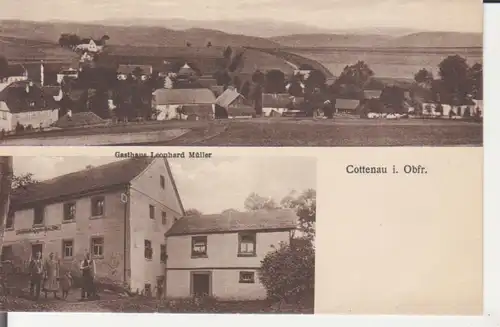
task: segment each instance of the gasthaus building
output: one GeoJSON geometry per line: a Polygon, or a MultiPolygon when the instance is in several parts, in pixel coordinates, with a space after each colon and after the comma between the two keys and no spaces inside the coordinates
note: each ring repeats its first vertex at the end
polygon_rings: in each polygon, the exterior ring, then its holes
{"type": "Polygon", "coordinates": [[[88,250],[95,260],[97,277],[129,285],[132,291],[138,291],[152,294],[158,283],[164,283],[166,253],[165,234],[177,219],[184,215],[184,210],[168,163],[165,159],[135,158],[123,160],[61,176],[14,190],[11,202],[11,213],[7,220],[2,255],[4,260],[11,260],[21,264],[26,263],[35,252],[41,252],[46,257],[51,251],[60,259],[61,267],[79,272],[79,264],[88,250]]]}
{"type": "Polygon", "coordinates": [[[185,216],[183,206],[167,159],[142,157],[122,160],[72,173],[14,190],[11,202],[11,210],[6,223],[2,260],[10,260],[24,267],[36,251],[45,256],[52,252],[60,259],[61,267],[78,273],[80,263],[87,251],[95,258],[97,278],[131,286],[131,290],[154,296],[159,285],[164,290],[163,295],[172,298],[179,298],[205,294],[228,300],[261,299],[266,297],[266,292],[257,275],[261,260],[281,242],[289,242],[292,232],[297,227],[297,217],[292,210],[283,210],[244,212],[229,212],[222,214],[195,216],[185,216]]]}

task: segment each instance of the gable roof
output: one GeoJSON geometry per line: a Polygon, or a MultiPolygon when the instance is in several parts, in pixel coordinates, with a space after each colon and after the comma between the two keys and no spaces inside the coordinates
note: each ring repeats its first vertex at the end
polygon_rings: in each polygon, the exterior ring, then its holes
{"type": "Polygon", "coordinates": [[[19,81],[10,84],[2,90],[0,92],[0,101],[4,102],[12,113],[30,112],[48,110],[58,109],[59,105],[49,91],[30,81],[19,81]],[[29,92],[25,91],[29,88],[29,92]]]}
{"type": "Polygon", "coordinates": [[[292,97],[288,94],[283,93],[281,94],[275,94],[263,93],[262,96],[262,106],[264,107],[275,108],[286,108],[290,105],[292,101],[292,97]]]}
{"type": "Polygon", "coordinates": [[[80,112],[72,114],[71,118],[65,115],[58,120],[54,125],[59,128],[64,128],[79,127],[93,125],[104,124],[106,121],[101,118],[93,112],[80,112]]]}
{"type": "Polygon", "coordinates": [[[241,96],[237,91],[236,89],[232,88],[228,88],[216,99],[215,104],[227,109],[239,96],[241,96]]]}
{"type": "Polygon", "coordinates": [[[172,105],[179,104],[177,105],[188,104],[214,104],[216,99],[213,93],[210,89],[203,89],[158,89],[153,92],[154,100],[157,105],[172,105]]]}
{"type": "Polygon", "coordinates": [[[208,215],[183,217],[178,220],[165,235],[168,236],[174,236],[196,234],[204,234],[230,232],[245,231],[272,230],[291,230],[297,227],[298,218],[293,210],[285,209],[277,210],[263,210],[248,212],[227,212],[223,214],[216,214],[208,215]]]}
{"type": "Polygon", "coordinates": [[[7,72],[7,76],[11,77],[16,76],[27,76],[27,70],[24,65],[20,64],[9,64],[8,67],[7,72]]]}
{"type": "Polygon", "coordinates": [[[184,66],[181,67],[178,72],[179,75],[191,75],[196,74],[195,70],[190,67],[186,62],[184,65],[184,66]]]}
{"type": "Polygon", "coordinates": [[[142,73],[146,75],[151,75],[153,71],[153,69],[151,65],[130,64],[125,65],[121,63],[118,67],[117,72],[118,74],[122,74],[126,75],[133,74],[135,69],[141,69],[142,73]]]}
{"type": "Polygon", "coordinates": [[[338,109],[355,110],[359,106],[360,102],[359,100],[349,99],[336,99],[335,103],[335,107],[338,109]]]}
{"type": "Polygon", "coordinates": [[[12,204],[14,207],[26,205],[41,201],[48,201],[61,198],[61,197],[79,195],[86,192],[106,190],[107,189],[116,186],[126,185],[148,167],[154,159],[152,158],[133,158],[113,162],[108,164],[95,167],[60,176],[55,178],[30,185],[24,188],[17,188],[12,191],[12,204]]]}
{"type": "Polygon", "coordinates": [[[212,78],[200,78],[196,81],[203,87],[206,88],[210,88],[213,86],[217,85],[217,80],[212,78]]]}
{"type": "Polygon", "coordinates": [[[382,90],[365,90],[363,91],[364,97],[365,99],[380,98],[380,96],[382,92],[382,90]]]}

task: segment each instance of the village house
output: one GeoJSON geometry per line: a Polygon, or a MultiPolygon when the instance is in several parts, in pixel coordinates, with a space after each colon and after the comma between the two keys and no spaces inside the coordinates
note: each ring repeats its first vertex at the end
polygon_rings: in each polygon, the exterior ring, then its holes
{"type": "Polygon", "coordinates": [[[180,80],[191,80],[198,79],[198,75],[196,71],[187,63],[185,63],[179,70],[177,73],[177,78],[180,80]]]}
{"type": "Polygon", "coordinates": [[[198,295],[208,295],[224,300],[252,300],[263,299],[267,297],[266,290],[259,280],[258,273],[262,261],[267,254],[277,248],[281,242],[288,243],[297,227],[297,215],[291,210],[269,210],[271,211],[241,212],[230,212],[223,214],[184,217],[178,220],[166,234],[167,253],[168,257],[166,268],[166,297],[183,298],[198,295]]]}
{"type": "Polygon", "coordinates": [[[12,259],[22,266],[38,251],[45,257],[52,252],[60,259],[63,268],[79,274],[79,263],[88,251],[95,261],[97,278],[104,278],[120,284],[129,285],[131,290],[152,294],[157,284],[164,285],[166,254],[165,234],[177,219],[185,214],[168,162],[161,158],[132,158],[118,161],[61,176],[13,190],[10,213],[7,219],[2,256],[4,260],[12,259]]]}
{"type": "Polygon", "coordinates": [[[262,109],[263,115],[268,117],[277,116],[282,116],[284,112],[288,110],[291,106],[293,97],[286,93],[281,94],[277,94],[263,93],[262,96],[262,109]]]}
{"type": "Polygon", "coordinates": [[[200,120],[201,119],[213,119],[215,112],[215,103],[216,99],[213,93],[210,89],[158,89],[153,92],[152,106],[157,111],[157,120],[188,119],[200,120]]]}
{"type": "Polygon", "coordinates": [[[118,69],[117,70],[117,78],[120,80],[126,80],[130,75],[134,76],[139,73],[139,76],[138,76],[141,80],[145,80],[150,79],[153,73],[153,67],[150,65],[119,65],[118,69]]]}
{"type": "Polygon", "coordinates": [[[103,45],[102,41],[98,40],[94,40],[90,38],[86,38],[81,41],[82,43],[76,46],[76,50],[78,50],[93,53],[97,53],[102,51],[103,49],[103,45]]]}
{"type": "Polygon", "coordinates": [[[57,75],[57,83],[60,84],[62,83],[65,78],[72,79],[78,79],[79,73],[80,72],[76,69],[70,68],[68,69],[64,69],[58,72],[57,75]]]}
{"type": "Polygon", "coordinates": [[[27,128],[47,128],[57,121],[59,117],[59,105],[55,98],[58,95],[38,85],[31,81],[19,81],[10,84],[0,92],[0,129],[6,132],[15,130],[17,125],[21,125],[27,128]]]}
{"type": "Polygon", "coordinates": [[[230,87],[223,92],[215,101],[215,118],[246,118],[251,117],[256,113],[250,101],[243,96],[234,88],[230,87]]]}
{"type": "Polygon", "coordinates": [[[360,105],[360,101],[359,100],[351,99],[336,99],[335,106],[335,108],[336,112],[341,113],[356,114],[357,110],[360,105]]]}
{"type": "Polygon", "coordinates": [[[382,90],[364,90],[363,92],[364,98],[365,100],[372,99],[379,99],[382,93],[382,90]]]}

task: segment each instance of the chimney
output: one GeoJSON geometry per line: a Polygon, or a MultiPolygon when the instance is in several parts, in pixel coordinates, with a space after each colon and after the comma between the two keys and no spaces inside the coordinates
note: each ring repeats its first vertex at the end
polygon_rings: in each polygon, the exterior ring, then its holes
{"type": "Polygon", "coordinates": [[[44,86],[44,68],[43,59],[40,64],[40,80],[41,86],[44,86]]]}

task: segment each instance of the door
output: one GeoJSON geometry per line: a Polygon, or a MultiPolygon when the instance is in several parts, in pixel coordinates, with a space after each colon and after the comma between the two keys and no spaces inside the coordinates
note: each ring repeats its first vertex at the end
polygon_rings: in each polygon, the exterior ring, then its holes
{"type": "Polygon", "coordinates": [[[191,286],[192,284],[191,291],[192,295],[197,296],[209,296],[211,293],[211,273],[209,272],[192,272],[191,277],[191,286]]]}
{"type": "Polygon", "coordinates": [[[43,244],[32,244],[32,251],[31,256],[32,258],[36,258],[36,253],[40,252],[42,255],[43,257],[43,244]]]}

